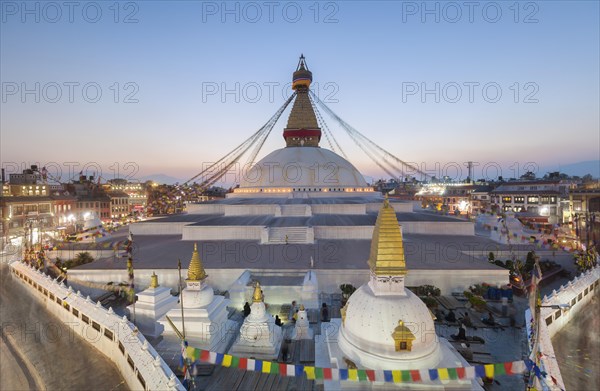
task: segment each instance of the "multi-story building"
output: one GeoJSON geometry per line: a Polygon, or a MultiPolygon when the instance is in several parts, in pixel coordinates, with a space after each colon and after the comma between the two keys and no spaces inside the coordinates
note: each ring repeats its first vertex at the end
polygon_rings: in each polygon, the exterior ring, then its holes
{"type": "Polygon", "coordinates": [[[117,219],[128,216],[131,211],[129,200],[129,195],[122,191],[113,191],[108,193],[108,195],[110,198],[110,217],[113,219],[117,219]]]}
{"type": "Polygon", "coordinates": [[[0,198],[0,207],[2,210],[2,218],[3,233],[5,236],[14,235],[22,235],[25,231],[26,226],[32,225],[34,227],[45,229],[50,229],[54,227],[55,223],[53,213],[53,199],[48,196],[10,196],[0,198]]]}
{"type": "Polygon", "coordinates": [[[470,194],[470,199],[472,210],[474,214],[479,214],[487,212],[491,210],[491,196],[490,194],[493,189],[493,186],[487,185],[476,185],[470,194]]]}
{"type": "Polygon", "coordinates": [[[132,212],[135,213],[144,213],[147,205],[148,196],[146,187],[142,184],[137,182],[130,182],[124,179],[112,179],[114,180],[109,180],[106,186],[107,191],[112,192],[119,191],[128,194],[129,211],[128,214],[132,212]]]}
{"type": "Polygon", "coordinates": [[[561,201],[567,198],[569,189],[573,184],[568,181],[556,180],[547,180],[513,181],[503,183],[491,192],[492,207],[500,211],[529,212],[530,214],[548,217],[548,221],[551,225],[562,221],[562,210],[561,201]]]}
{"type": "Polygon", "coordinates": [[[111,199],[107,194],[101,193],[99,194],[93,194],[85,196],[78,196],[76,214],[75,216],[77,221],[82,221],[88,218],[92,214],[96,216],[103,221],[111,221],[111,199]]]}

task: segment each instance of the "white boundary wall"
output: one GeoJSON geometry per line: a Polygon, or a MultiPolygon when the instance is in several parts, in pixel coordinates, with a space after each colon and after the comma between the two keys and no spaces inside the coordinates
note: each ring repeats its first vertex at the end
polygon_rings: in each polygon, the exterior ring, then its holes
{"type": "Polygon", "coordinates": [[[600,266],[598,266],[576,277],[564,285],[560,287],[558,291],[554,290],[550,296],[545,296],[542,301],[542,306],[561,305],[567,304],[571,308],[563,309],[541,308],[541,317],[542,321],[548,329],[551,338],[565,326],[576,314],[584,309],[589,304],[590,304],[598,286],[600,277],[600,266]]]}
{"type": "MultiPolygon", "coordinates": [[[[554,290],[550,296],[546,296],[542,299],[540,311],[539,338],[540,349],[543,354],[542,359],[542,363],[543,369],[556,379],[558,385],[561,389],[565,389],[564,383],[557,360],[556,360],[551,338],[566,325],[579,312],[592,302],[594,296],[599,288],[600,274],[600,265],[576,277],[564,285],[560,287],[558,291],[554,290]],[[555,305],[563,307],[559,309],[546,307],[555,305]]],[[[525,315],[528,333],[529,336],[531,331],[528,319],[532,319],[531,312],[527,309],[525,315]]]]}
{"type": "Polygon", "coordinates": [[[185,389],[168,366],[137,328],[124,317],[120,318],[113,312],[112,308],[106,309],[98,303],[94,304],[88,297],[84,298],[79,292],[75,293],[71,287],[67,288],[64,283],[60,284],[48,276],[18,261],[9,264],[12,276],[30,288],[33,296],[42,302],[49,311],[85,340],[114,362],[131,390],[175,390],[184,391],[185,389]]]}

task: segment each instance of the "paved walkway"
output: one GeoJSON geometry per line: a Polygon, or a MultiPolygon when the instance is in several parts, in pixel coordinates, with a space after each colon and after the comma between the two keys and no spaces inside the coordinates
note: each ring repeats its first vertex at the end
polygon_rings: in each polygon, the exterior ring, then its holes
{"type": "Polygon", "coordinates": [[[552,340],[555,353],[565,385],[567,390],[596,390],[600,389],[600,338],[600,293],[597,289],[593,301],[588,305],[589,309],[578,313],[565,328],[556,334],[552,340]]]}
{"type": "Polygon", "coordinates": [[[2,390],[23,390],[36,389],[59,390],[124,390],[128,389],[115,365],[101,353],[75,334],[50,314],[38,300],[33,298],[28,289],[12,277],[6,264],[0,263],[0,315],[2,330],[1,358],[2,362],[0,375],[2,390]]]}

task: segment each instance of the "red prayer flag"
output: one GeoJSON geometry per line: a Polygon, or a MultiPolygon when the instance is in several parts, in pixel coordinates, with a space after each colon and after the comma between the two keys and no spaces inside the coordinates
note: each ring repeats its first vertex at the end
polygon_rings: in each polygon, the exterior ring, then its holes
{"type": "Polygon", "coordinates": [[[410,374],[413,381],[416,382],[420,382],[421,380],[421,378],[419,370],[410,370],[410,374]]]}
{"type": "Polygon", "coordinates": [[[375,371],[373,370],[366,370],[366,374],[370,382],[371,381],[375,381],[375,371]]]}
{"type": "Polygon", "coordinates": [[[504,365],[505,371],[507,375],[509,375],[513,374],[512,369],[513,362],[505,362],[504,365]]]}
{"type": "Polygon", "coordinates": [[[238,368],[247,370],[247,358],[240,357],[239,360],[238,368]]]}
{"type": "Polygon", "coordinates": [[[287,376],[287,364],[281,363],[279,363],[279,374],[283,376],[287,376]]]}
{"type": "Polygon", "coordinates": [[[326,380],[331,380],[332,378],[332,369],[330,368],[323,368],[323,378],[326,380]]]}
{"type": "Polygon", "coordinates": [[[201,350],[200,360],[204,362],[208,362],[209,361],[210,353],[208,350],[201,350]]]}
{"type": "Polygon", "coordinates": [[[466,371],[464,367],[457,367],[456,370],[457,374],[459,378],[460,379],[464,379],[466,375],[466,371]]]}

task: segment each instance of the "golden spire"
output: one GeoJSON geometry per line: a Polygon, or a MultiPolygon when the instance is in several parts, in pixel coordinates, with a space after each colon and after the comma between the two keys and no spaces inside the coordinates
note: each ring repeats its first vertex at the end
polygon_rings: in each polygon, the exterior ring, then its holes
{"type": "Polygon", "coordinates": [[[203,267],[198,251],[196,242],[194,244],[194,248],[193,253],[188,269],[188,277],[185,281],[201,281],[207,278],[207,275],[203,267]]]}
{"type": "Polygon", "coordinates": [[[255,284],[253,296],[253,302],[255,303],[259,302],[263,302],[264,297],[259,283],[257,281],[255,284]]]}
{"type": "Polygon", "coordinates": [[[394,208],[390,205],[386,194],[383,205],[380,210],[377,218],[373,233],[369,260],[368,264],[372,272],[376,275],[404,275],[407,273],[404,254],[402,234],[399,226],[394,208]]]}
{"type": "Polygon", "coordinates": [[[301,311],[305,311],[305,308],[303,304],[301,304],[299,310],[301,311]]]}
{"type": "Polygon", "coordinates": [[[159,287],[158,278],[154,271],[151,277],[151,281],[150,286],[151,288],[155,288],[159,287]]]}

